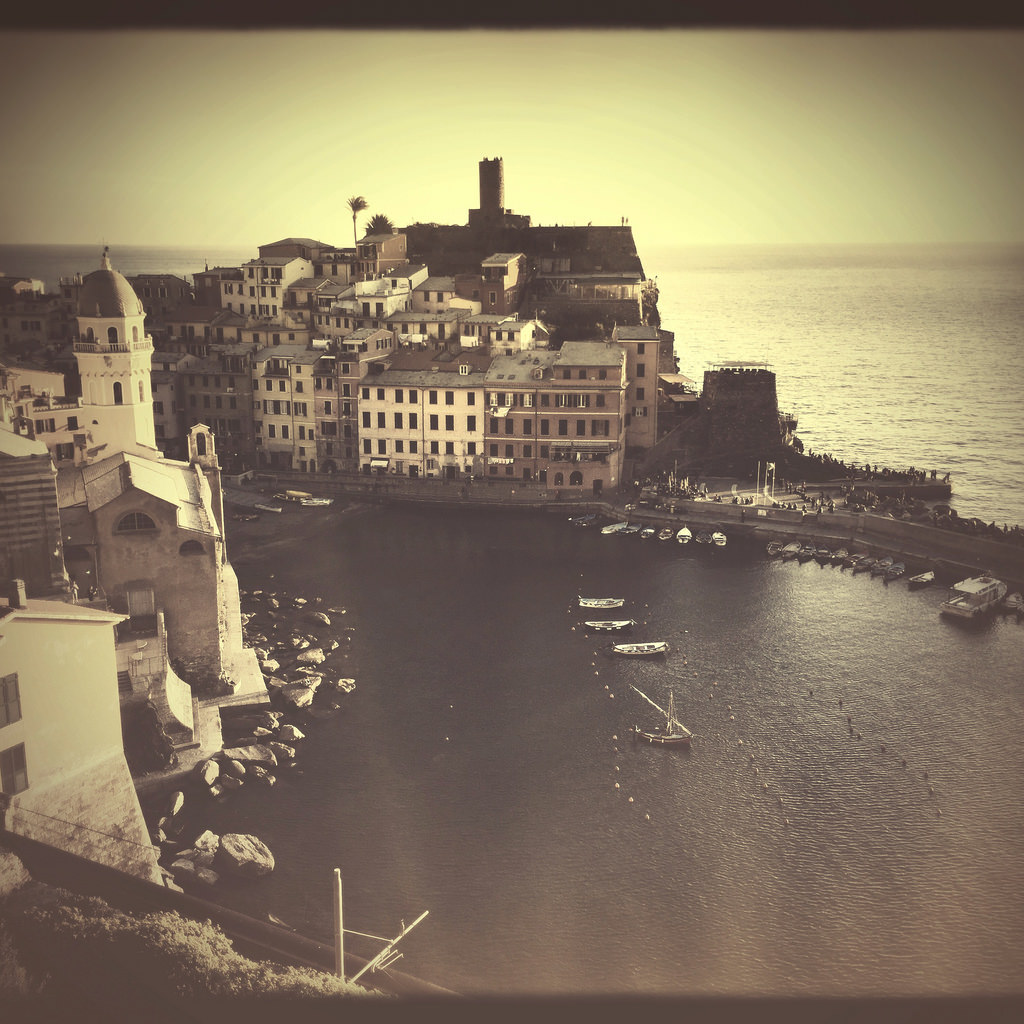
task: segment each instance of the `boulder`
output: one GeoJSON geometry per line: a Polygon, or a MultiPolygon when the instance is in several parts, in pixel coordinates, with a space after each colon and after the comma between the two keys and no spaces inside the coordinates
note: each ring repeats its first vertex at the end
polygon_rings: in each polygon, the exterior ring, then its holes
{"type": "Polygon", "coordinates": [[[332,639],[329,644],[329,650],[334,651],[340,646],[338,641],[332,639]]]}
{"type": "Polygon", "coordinates": [[[294,760],[296,756],[296,752],[294,748],[286,744],[274,741],[270,741],[267,745],[273,751],[279,762],[294,760]]]}
{"type": "Polygon", "coordinates": [[[282,716],[280,712],[265,710],[258,712],[230,717],[223,717],[223,727],[226,731],[249,732],[260,727],[272,730],[276,729],[282,716]]]}
{"type": "Polygon", "coordinates": [[[219,846],[221,837],[209,830],[204,830],[194,841],[192,845],[195,851],[215,853],[219,846]]]}
{"type": "Polygon", "coordinates": [[[272,674],[280,669],[280,662],[276,659],[267,657],[260,661],[260,667],[262,672],[266,674],[272,674]]]}
{"type": "Polygon", "coordinates": [[[224,795],[225,791],[224,787],[218,782],[210,786],[208,791],[211,797],[218,798],[224,795]]]}
{"type": "Polygon", "coordinates": [[[182,791],[177,791],[172,794],[168,804],[167,816],[172,818],[180,812],[184,804],[184,795],[182,791]]]}
{"type": "Polygon", "coordinates": [[[315,647],[303,651],[298,656],[297,660],[301,663],[319,665],[324,661],[326,656],[320,647],[315,647]]]}
{"type": "Polygon", "coordinates": [[[264,744],[253,744],[249,746],[226,748],[223,754],[230,759],[239,761],[249,770],[250,765],[255,764],[264,767],[273,767],[277,765],[277,760],[272,750],[264,744]]]}
{"type": "Polygon", "coordinates": [[[307,602],[306,598],[298,597],[293,597],[293,603],[296,607],[300,607],[304,606],[307,602]]]}
{"type": "Polygon", "coordinates": [[[179,882],[195,878],[197,870],[196,865],[191,859],[183,857],[177,859],[171,863],[170,870],[174,878],[179,882]]]}
{"type": "Polygon", "coordinates": [[[325,612],[319,611],[315,611],[311,613],[311,619],[324,625],[329,626],[331,625],[331,621],[329,617],[325,612]]]}
{"type": "Polygon", "coordinates": [[[312,677],[308,683],[286,684],[278,689],[282,699],[295,708],[309,707],[312,703],[320,681],[319,677],[312,677]]]}
{"type": "Polygon", "coordinates": [[[213,865],[216,855],[216,851],[201,850],[195,850],[190,853],[183,853],[180,857],[190,859],[197,868],[209,868],[213,865]]]}
{"type": "Polygon", "coordinates": [[[209,786],[215,783],[220,773],[220,767],[215,759],[209,758],[198,763],[195,769],[196,775],[203,784],[209,786]]]}
{"type": "Polygon", "coordinates": [[[194,875],[195,880],[209,886],[216,885],[219,881],[219,874],[211,868],[207,867],[197,867],[194,875]]]}
{"type": "Polygon", "coordinates": [[[273,855],[267,846],[256,837],[248,834],[229,833],[222,836],[217,857],[217,864],[221,870],[238,876],[251,878],[263,876],[273,871],[275,864],[273,855]]]}
{"type": "Polygon", "coordinates": [[[272,597],[268,599],[267,603],[270,609],[276,610],[279,609],[280,605],[279,601],[276,598],[272,597]]]}
{"type": "Polygon", "coordinates": [[[160,846],[166,842],[167,838],[163,830],[158,827],[150,830],[150,840],[154,846],[160,846]]]}
{"type": "Polygon", "coordinates": [[[240,779],[244,778],[246,774],[246,767],[239,760],[228,759],[222,768],[222,775],[229,776],[240,779]]]}
{"type": "Polygon", "coordinates": [[[249,776],[253,779],[269,786],[273,785],[276,781],[275,777],[263,767],[259,765],[251,765],[249,769],[249,776]]]}
{"type": "Polygon", "coordinates": [[[305,738],[305,734],[296,726],[292,724],[283,724],[278,731],[278,739],[285,743],[292,743],[305,738]]]}
{"type": "Polygon", "coordinates": [[[226,774],[221,776],[220,781],[220,785],[226,790],[236,790],[240,788],[244,785],[244,781],[240,778],[226,774]]]}

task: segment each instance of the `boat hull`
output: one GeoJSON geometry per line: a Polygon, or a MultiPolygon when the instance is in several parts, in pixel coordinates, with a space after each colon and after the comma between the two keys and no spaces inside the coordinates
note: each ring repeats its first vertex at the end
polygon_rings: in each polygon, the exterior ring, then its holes
{"type": "Polygon", "coordinates": [[[614,653],[625,656],[636,657],[647,657],[661,655],[667,653],[668,649],[668,643],[650,643],[646,644],[630,644],[614,645],[613,648],[614,653]]]}
{"type": "Polygon", "coordinates": [[[691,742],[691,736],[679,734],[648,733],[634,726],[633,733],[635,740],[653,745],[662,746],[689,747],[691,742]]]}

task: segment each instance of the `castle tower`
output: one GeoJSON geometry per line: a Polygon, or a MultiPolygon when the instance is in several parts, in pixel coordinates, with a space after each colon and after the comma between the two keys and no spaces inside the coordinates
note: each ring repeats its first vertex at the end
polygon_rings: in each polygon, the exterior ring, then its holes
{"type": "Polygon", "coordinates": [[[125,277],[113,269],[104,249],[100,269],[85,276],[78,300],[77,332],[73,346],[81,378],[82,394],[82,417],[85,434],[85,451],[103,458],[121,451],[149,454],[157,452],[152,403],[151,377],[152,339],[145,332],[145,310],[125,277]]]}
{"type": "Polygon", "coordinates": [[[479,162],[479,175],[480,209],[483,214],[498,217],[504,212],[504,201],[503,159],[500,157],[491,159],[484,159],[479,162]]]}
{"type": "MultiPolygon", "coordinates": [[[[222,540],[226,540],[224,524],[223,497],[221,482],[221,468],[218,462],[215,446],[215,436],[207,425],[198,423],[189,428],[187,436],[189,463],[202,473],[210,488],[210,504],[219,527],[222,540]]],[[[227,562],[226,543],[222,543],[221,560],[227,562]]]]}

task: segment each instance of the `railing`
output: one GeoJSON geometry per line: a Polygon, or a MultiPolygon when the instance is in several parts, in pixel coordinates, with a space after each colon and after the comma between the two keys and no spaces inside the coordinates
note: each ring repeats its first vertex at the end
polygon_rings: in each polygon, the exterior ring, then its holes
{"type": "Polygon", "coordinates": [[[91,342],[80,340],[73,340],[73,352],[104,353],[111,352],[122,353],[152,351],[152,342],[148,338],[142,341],[130,343],[107,343],[91,342]]]}

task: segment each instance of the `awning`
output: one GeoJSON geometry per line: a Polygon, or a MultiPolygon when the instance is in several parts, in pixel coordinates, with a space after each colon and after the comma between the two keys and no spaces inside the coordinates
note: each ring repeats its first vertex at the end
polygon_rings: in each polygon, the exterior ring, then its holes
{"type": "Polygon", "coordinates": [[[551,441],[551,449],[559,451],[574,451],[584,453],[592,453],[607,454],[615,451],[617,446],[615,442],[604,440],[591,440],[578,439],[570,441],[551,441]]]}
{"type": "Polygon", "coordinates": [[[385,458],[371,458],[370,463],[370,467],[375,469],[378,468],[387,468],[389,464],[389,459],[385,458]]]}
{"type": "Polygon", "coordinates": [[[489,413],[491,416],[500,418],[507,416],[510,410],[510,407],[497,407],[493,406],[489,408],[489,413]]]}
{"type": "Polygon", "coordinates": [[[507,465],[514,464],[514,459],[505,457],[488,457],[488,464],[495,465],[507,465]]]}

